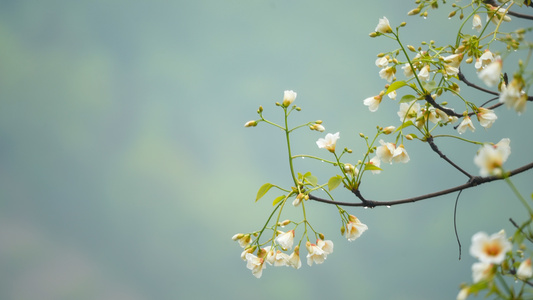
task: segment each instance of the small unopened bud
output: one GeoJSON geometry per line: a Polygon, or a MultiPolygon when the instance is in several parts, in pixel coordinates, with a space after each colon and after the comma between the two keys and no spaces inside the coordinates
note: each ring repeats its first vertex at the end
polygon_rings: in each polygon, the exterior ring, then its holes
{"type": "Polygon", "coordinates": [[[401,22],[400,25],[400,27],[402,27],[406,26],[406,22],[401,22]]]}
{"type": "Polygon", "coordinates": [[[416,52],[416,50],[414,46],[410,45],[407,46],[407,47],[410,51],[415,52],[416,52]]]}
{"type": "Polygon", "coordinates": [[[311,130],[315,130],[321,132],[325,131],[325,130],[324,126],[323,126],[319,124],[315,124],[311,126],[310,127],[311,130]]]}
{"type": "Polygon", "coordinates": [[[309,195],[306,194],[304,197],[304,200],[307,200],[305,201],[309,200],[309,195]]]}
{"type": "Polygon", "coordinates": [[[413,140],[413,136],[409,134],[408,134],[404,136],[406,137],[405,138],[408,140],[413,140]]]}
{"type": "Polygon", "coordinates": [[[468,58],[464,61],[468,64],[472,63],[473,61],[473,57],[470,57],[468,58]]]}
{"type": "Polygon", "coordinates": [[[234,241],[236,241],[244,237],[244,234],[240,233],[236,234],[232,237],[233,242],[234,241]]]}
{"type": "Polygon", "coordinates": [[[279,226],[283,227],[289,224],[291,221],[287,219],[288,220],[285,220],[279,223],[279,226]]]}
{"type": "Polygon", "coordinates": [[[245,123],[244,127],[253,127],[257,126],[257,122],[254,120],[250,121],[247,121],[249,122],[245,123]]]}
{"type": "Polygon", "coordinates": [[[359,133],[359,135],[361,138],[365,138],[365,135],[363,133],[359,133]]]}
{"type": "Polygon", "coordinates": [[[376,32],[372,32],[368,35],[372,38],[377,37],[379,34],[380,36],[380,34],[376,32]]]}
{"type": "Polygon", "coordinates": [[[297,112],[298,111],[301,111],[301,108],[300,107],[296,107],[297,112]]]}
{"type": "Polygon", "coordinates": [[[450,12],[450,14],[448,16],[448,18],[451,18],[456,15],[456,11],[454,11],[450,12]]]}
{"type": "Polygon", "coordinates": [[[408,12],[408,15],[415,15],[419,13],[420,12],[420,8],[416,7],[418,8],[413,9],[408,12]]]}
{"type": "Polygon", "coordinates": [[[278,102],[275,103],[276,106],[280,106],[281,104],[278,102]]]}
{"type": "Polygon", "coordinates": [[[318,120],[314,122],[317,124],[321,124],[324,122],[322,120],[318,120]]]}
{"type": "Polygon", "coordinates": [[[320,239],[323,240],[324,240],[325,236],[324,238],[324,234],[320,233],[318,234],[320,239]]]}
{"type": "Polygon", "coordinates": [[[385,55],[385,53],[380,53],[376,56],[379,58],[386,56],[385,55]]]}
{"type": "Polygon", "coordinates": [[[345,233],[345,226],[342,226],[340,229],[341,235],[344,235],[345,233]]]}
{"type": "Polygon", "coordinates": [[[259,114],[261,112],[263,112],[263,107],[261,106],[259,106],[258,110],[259,114]]]}
{"type": "Polygon", "coordinates": [[[347,149],[346,153],[347,151],[347,153],[351,153],[354,151],[351,149],[347,149]]]}
{"type": "Polygon", "coordinates": [[[389,134],[393,132],[395,132],[393,131],[397,128],[394,126],[387,126],[389,127],[385,127],[383,130],[384,133],[388,135],[389,134]]]}

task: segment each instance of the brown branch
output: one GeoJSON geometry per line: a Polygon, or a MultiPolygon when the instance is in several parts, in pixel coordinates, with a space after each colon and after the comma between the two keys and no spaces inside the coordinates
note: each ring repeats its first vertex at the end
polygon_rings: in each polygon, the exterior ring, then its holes
{"type": "Polygon", "coordinates": [[[428,142],[432,150],[435,152],[443,159],[459,171],[465,175],[470,179],[474,178],[473,177],[473,176],[464,170],[452,161],[445,155],[440,151],[436,144],[435,144],[432,136],[431,136],[427,138],[427,142],[428,142]]]}
{"type": "MultiPolygon", "coordinates": [[[[467,183],[436,192],[414,197],[399,200],[387,201],[377,201],[364,199],[359,190],[351,190],[362,202],[361,203],[345,202],[341,202],[325,199],[309,194],[309,199],[319,202],[344,206],[359,207],[370,207],[399,205],[401,204],[412,203],[423,200],[437,197],[473,187],[485,183],[504,179],[500,176],[493,176],[485,177],[473,176],[467,183]]],[[[533,168],[533,162],[513,170],[507,173],[507,176],[510,177],[529,170],[533,168]]]]}

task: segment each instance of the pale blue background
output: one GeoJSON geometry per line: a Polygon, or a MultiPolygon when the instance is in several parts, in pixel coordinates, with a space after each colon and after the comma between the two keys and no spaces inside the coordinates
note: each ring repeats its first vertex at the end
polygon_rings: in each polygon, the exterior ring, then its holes
{"type": "MultiPolygon", "coordinates": [[[[0,11],[0,299],[325,299],[454,299],[460,283],[471,280],[470,236],[478,231],[512,230],[507,218],[522,220],[525,214],[505,183],[464,191],[459,203],[458,228],[463,246],[463,260],[458,261],[458,249],[453,230],[453,195],[394,208],[348,209],[371,228],[357,241],[350,243],[340,236],[336,208],[321,203],[308,203],[310,222],[335,243],[335,251],[323,265],[309,267],[305,264],[300,270],[268,267],[260,280],[254,278],[239,257],[242,250],[231,238],[232,234],[259,229],[270,212],[272,198],[253,203],[258,187],[268,181],[287,186],[289,176],[281,132],[263,125],[252,129],[242,127],[246,121],[256,118],[256,108],[263,104],[267,118],[281,120],[274,102],[281,101],[284,89],[298,91],[296,103],[304,109],[294,117],[294,123],[322,119],[328,132],[342,132],[338,147],[350,147],[358,154],[362,147],[358,132],[373,135],[375,126],[397,125],[397,102],[385,101],[377,114],[371,114],[361,100],[378,93],[384,85],[374,64],[376,54],[396,47],[391,40],[368,38],[381,16],[387,16],[393,25],[407,20],[406,43],[434,39],[445,44],[454,38],[446,33],[458,25],[446,18],[449,6],[430,20],[405,15],[415,5],[409,1],[301,1],[291,0],[167,1],[99,1],[1,1],[0,11]]],[[[412,161],[404,166],[386,166],[383,175],[367,177],[363,191],[367,197],[382,200],[408,197],[464,183],[465,178],[437,159],[424,143],[406,143],[412,161]]],[[[531,125],[525,121],[533,109],[519,117],[503,108],[494,127],[487,132],[478,125],[477,134],[467,133],[463,137],[496,142],[510,136],[513,153],[507,165],[514,168],[531,160],[531,125]]],[[[477,147],[438,139],[441,149],[472,173],[478,173],[472,161],[477,147]]],[[[328,156],[327,151],[317,149],[314,141],[325,134],[304,130],[294,138],[294,152],[328,156]]],[[[336,172],[306,159],[296,164],[299,172],[313,171],[323,182],[336,172]]],[[[515,178],[516,185],[530,193],[531,172],[515,178]]],[[[338,191],[338,200],[356,201],[348,192],[338,191]]]]}

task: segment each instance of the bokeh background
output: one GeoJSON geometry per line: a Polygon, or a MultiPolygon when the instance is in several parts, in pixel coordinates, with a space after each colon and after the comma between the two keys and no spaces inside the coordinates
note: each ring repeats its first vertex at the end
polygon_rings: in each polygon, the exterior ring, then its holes
{"type": "MultiPolygon", "coordinates": [[[[55,1],[0,1],[0,298],[17,300],[42,299],[326,299],[454,299],[460,283],[471,281],[470,237],[477,231],[495,232],[503,228],[512,233],[509,217],[519,221],[527,216],[504,182],[464,191],[458,203],[457,227],[462,246],[461,261],[453,227],[454,195],[391,208],[348,209],[371,228],[358,240],[349,244],[339,233],[340,223],[335,207],[315,202],[307,205],[311,223],[335,243],[335,250],[322,265],[310,267],[304,263],[301,269],[266,267],[262,279],[255,279],[240,258],[241,248],[230,239],[235,233],[258,230],[269,214],[274,193],[254,204],[257,189],[266,181],[286,186],[290,183],[282,132],[272,127],[243,128],[244,123],[257,117],[255,111],[262,104],[269,119],[281,121],[280,109],[274,105],[288,88],[298,92],[297,103],[303,111],[293,114],[293,125],[322,118],[327,132],[341,131],[340,148],[364,149],[358,132],[374,135],[376,125],[397,125],[397,103],[385,100],[378,113],[371,114],[361,101],[380,92],[384,84],[374,63],[377,53],[397,48],[389,38],[369,39],[380,17],[387,16],[394,26],[405,20],[408,24],[403,33],[406,44],[418,45],[421,40],[450,43],[459,23],[447,18],[450,6],[431,13],[429,20],[405,15],[415,5],[409,1],[311,1],[289,0],[139,1],[107,0],[55,1]]],[[[466,179],[440,160],[425,144],[413,142],[406,145],[411,157],[410,164],[386,166],[383,174],[365,178],[363,193],[376,201],[403,198],[462,184],[466,179]]],[[[531,109],[520,117],[502,108],[492,129],[465,133],[464,138],[496,142],[510,136],[513,153],[507,164],[510,169],[531,161],[531,109]]],[[[477,147],[439,138],[442,150],[472,173],[478,173],[472,161],[477,147]]],[[[314,142],[325,134],[303,130],[294,136],[294,152],[328,157],[328,152],[317,148],[314,142]]],[[[301,173],[311,171],[324,182],[336,172],[312,160],[302,160],[295,165],[301,173]]],[[[530,195],[532,172],[513,178],[516,185],[530,195]]],[[[352,195],[339,190],[337,200],[355,201],[352,195]]],[[[454,133],[450,127],[442,133],[454,133]]],[[[350,159],[361,159],[356,153],[350,159]]]]}

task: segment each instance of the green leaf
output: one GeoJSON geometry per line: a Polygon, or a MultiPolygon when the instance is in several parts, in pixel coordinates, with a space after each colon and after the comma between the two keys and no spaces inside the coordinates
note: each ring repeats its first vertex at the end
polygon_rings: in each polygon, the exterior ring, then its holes
{"type": "Polygon", "coordinates": [[[400,103],[404,103],[411,102],[417,98],[413,95],[405,95],[400,99],[400,103]]]}
{"type": "Polygon", "coordinates": [[[306,173],[306,175],[304,175],[305,178],[311,185],[316,186],[318,182],[318,178],[312,175],[310,174],[312,173],[306,173]]]}
{"type": "Polygon", "coordinates": [[[395,81],[389,86],[385,93],[386,94],[387,94],[400,88],[408,84],[404,81],[395,81]]]}
{"type": "Polygon", "coordinates": [[[433,79],[432,81],[426,82],[422,82],[422,85],[426,91],[431,92],[437,87],[437,85],[435,81],[433,79]]]}
{"type": "Polygon", "coordinates": [[[286,196],[284,195],[282,195],[274,199],[273,203],[273,207],[274,206],[282,200],[286,198],[286,196]]]}
{"type": "Polygon", "coordinates": [[[516,231],[513,237],[513,242],[517,244],[518,245],[522,244],[524,240],[524,236],[520,231],[516,231]]]}
{"type": "Polygon", "coordinates": [[[399,127],[396,129],[396,132],[404,128],[414,125],[414,123],[413,122],[409,120],[410,121],[405,122],[399,127]]]}
{"type": "Polygon", "coordinates": [[[264,183],[266,184],[262,185],[258,191],[256,198],[256,202],[266,194],[273,185],[269,183],[264,183]]]}
{"type": "Polygon", "coordinates": [[[366,163],[365,166],[365,170],[371,170],[369,171],[376,170],[381,171],[382,169],[371,163],[366,163]]]}
{"type": "Polygon", "coordinates": [[[328,187],[329,191],[331,191],[339,186],[342,181],[343,177],[339,175],[337,175],[335,176],[330,178],[328,182],[328,187]]]}

